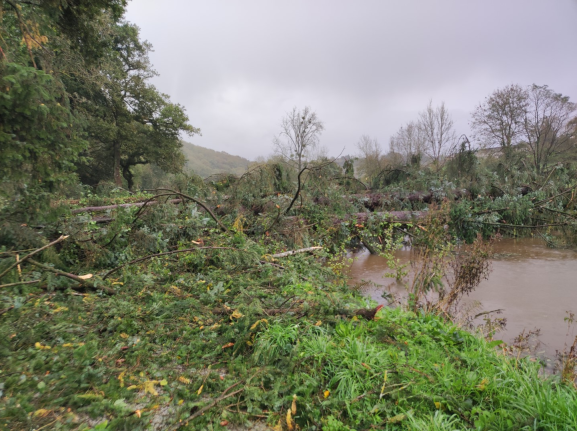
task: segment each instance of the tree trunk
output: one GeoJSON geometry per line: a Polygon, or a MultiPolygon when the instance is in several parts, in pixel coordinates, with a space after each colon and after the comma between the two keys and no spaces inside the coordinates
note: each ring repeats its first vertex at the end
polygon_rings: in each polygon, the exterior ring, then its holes
{"type": "Polygon", "coordinates": [[[121,158],[120,149],[120,143],[115,141],[114,146],[114,181],[117,187],[122,187],[122,178],[120,170],[121,166],[120,165],[120,156],[121,158]]]}
{"type": "Polygon", "coordinates": [[[126,180],[127,180],[128,190],[132,191],[134,183],[134,176],[130,170],[130,166],[123,166],[123,175],[126,180]]]}

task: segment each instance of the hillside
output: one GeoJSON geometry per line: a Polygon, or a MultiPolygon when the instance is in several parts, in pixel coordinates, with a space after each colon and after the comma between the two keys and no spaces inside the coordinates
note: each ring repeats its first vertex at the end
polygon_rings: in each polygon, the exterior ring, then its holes
{"type": "Polygon", "coordinates": [[[229,154],[221,151],[217,151],[185,142],[184,141],[182,149],[187,161],[185,167],[185,171],[189,172],[193,172],[204,178],[217,173],[224,173],[243,174],[250,162],[250,161],[242,157],[229,154]]]}

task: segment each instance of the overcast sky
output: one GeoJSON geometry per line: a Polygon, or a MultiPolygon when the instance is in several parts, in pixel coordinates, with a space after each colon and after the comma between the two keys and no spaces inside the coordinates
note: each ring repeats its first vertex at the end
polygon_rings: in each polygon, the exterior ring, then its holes
{"type": "Polygon", "coordinates": [[[332,155],[356,153],[356,143],[363,133],[375,137],[387,151],[389,139],[403,124],[415,119],[431,98],[434,105],[444,101],[454,119],[457,133],[469,133],[469,115],[476,105],[494,90],[509,84],[544,84],[577,102],[577,0],[389,0],[363,1],[308,0],[262,1],[132,0],[126,18],[141,27],[141,36],[153,44],[152,63],[160,75],[153,81],[157,87],[186,108],[192,125],[201,128],[203,134],[188,140],[198,145],[252,159],[273,154],[272,138],[279,133],[280,120],[292,108],[310,106],[326,126],[320,142],[332,155]]]}

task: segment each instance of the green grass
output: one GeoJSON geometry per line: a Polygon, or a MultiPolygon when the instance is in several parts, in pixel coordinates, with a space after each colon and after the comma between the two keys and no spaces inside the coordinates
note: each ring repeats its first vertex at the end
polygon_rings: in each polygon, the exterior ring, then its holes
{"type": "Polygon", "coordinates": [[[554,379],[542,377],[539,363],[528,358],[518,362],[500,353],[484,340],[434,316],[407,312],[397,309],[382,309],[376,322],[339,317],[337,308],[362,306],[364,300],[349,292],[338,279],[327,280],[327,272],[307,256],[294,256],[283,271],[265,266],[251,271],[245,266],[232,273],[213,267],[202,273],[172,272],[191,260],[183,257],[176,262],[155,261],[144,274],[129,270],[116,280],[120,293],[111,297],[62,291],[47,293],[31,290],[20,294],[27,302],[0,317],[0,425],[8,429],[25,429],[43,426],[56,429],[87,429],[100,423],[100,429],[139,429],[167,427],[207,404],[234,383],[241,382],[242,393],[190,422],[189,429],[225,429],[221,421],[244,424],[260,420],[287,428],[286,415],[296,394],[297,413],[291,418],[303,429],[344,430],[348,429],[497,430],[558,430],[577,429],[577,392],[554,379]],[[304,316],[296,312],[266,317],[265,309],[282,307],[287,297],[304,316]],[[216,315],[215,307],[228,306],[239,314],[216,315]],[[298,282],[304,275],[313,282],[298,282]]]}

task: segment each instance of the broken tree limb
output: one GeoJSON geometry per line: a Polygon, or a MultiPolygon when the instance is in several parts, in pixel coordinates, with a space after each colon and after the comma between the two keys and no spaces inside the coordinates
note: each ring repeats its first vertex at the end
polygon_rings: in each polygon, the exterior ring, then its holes
{"type": "Polygon", "coordinates": [[[322,247],[318,246],[313,246],[315,247],[311,247],[295,250],[270,255],[270,257],[274,258],[278,258],[290,256],[295,254],[309,252],[322,249],[322,247]]]}
{"type": "Polygon", "coordinates": [[[362,243],[369,251],[371,255],[376,255],[379,253],[378,252],[375,247],[371,244],[370,240],[368,239],[363,235],[359,235],[360,238],[362,243]]]}
{"type": "MultiPolygon", "coordinates": [[[[98,212],[120,208],[134,207],[138,207],[154,205],[158,204],[163,202],[155,201],[146,201],[140,202],[121,204],[104,206],[99,206],[79,208],[71,210],[71,214],[77,214],[85,212],[98,212]]],[[[172,199],[165,202],[170,203],[176,204],[182,202],[182,199],[172,199]]]]}
{"type": "Polygon", "coordinates": [[[56,240],[44,246],[33,251],[21,259],[16,259],[15,263],[11,265],[5,270],[0,274],[0,279],[15,267],[23,263],[31,257],[40,252],[58,243],[63,241],[69,237],[68,235],[64,236],[61,236],[56,240]]]}
{"type": "Polygon", "coordinates": [[[28,259],[28,262],[38,267],[55,274],[69,278],[77,282],[86,287],[97,290],[102,290],[109,294],[114,294],[117,292],[115,290],[109,287],[105,286],[99,286],[94,283],[88,281],[80,276],[62,271],[47,265],[41,263],[31,259],[28,259]]]}
{"type": "Polygon", "coordinates": [[[21,285],[34,284],[39,282],[42,280],[33,280],[31,281],[19,282],[0,285],[0,289],[3,288],[21,285]]]}
{"type": "Polygon", "coordinates": [[[568,226],[576,226],[570,223],[557,223],[537,225],[520,225],[501,223],[497,223],[478,221],[466,219],[462,221],[476,224],[480,224],[493,226],[504,227],[515,228],[532,229],[536,229],[549,227],[568,226]]]}

